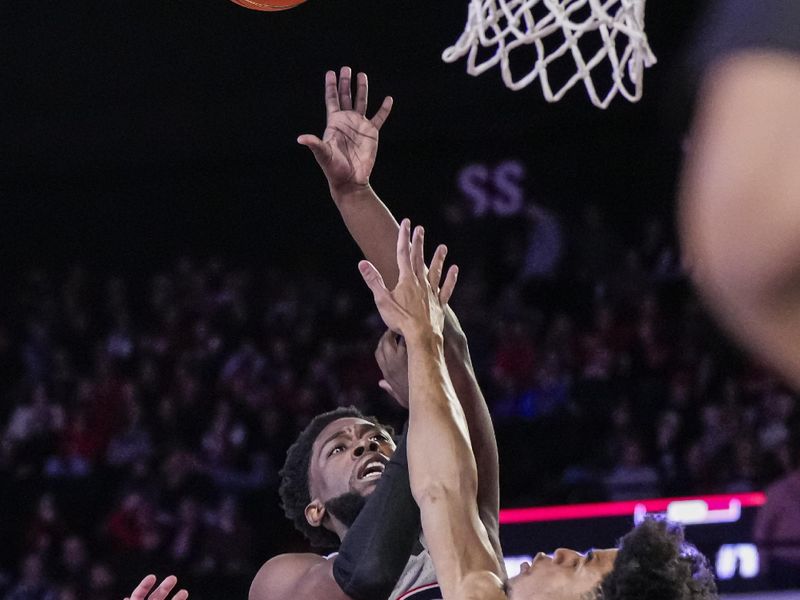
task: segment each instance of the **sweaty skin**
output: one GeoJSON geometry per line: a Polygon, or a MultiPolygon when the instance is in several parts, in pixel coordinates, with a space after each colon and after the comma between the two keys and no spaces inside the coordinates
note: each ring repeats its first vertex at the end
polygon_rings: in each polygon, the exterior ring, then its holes
{"type": "MultiPolygon", "coordinates": [[[[388,118],[393,105],[393,98],[386,97],[374,117],[367,119],[368,79],[365,73],[357,73],[355,98],[351,92],[352,72],[350,67],[341,67],[338,79],[334,71],[327,72],[325,78],[325,98],[327,122],[322,139],[310,134],[300,135],[297,141],[312,151],[327,180],[332,198],[348,230],[367,260],[375,266],[389,288],[394,287],[399,277],[394,244],[399,230],[397,221],[372,188],[369,179],[376,162],[380,130],[388,118]]],[[[465,415],[471,443],[480,475],[478,483],[478,511],[498,560],[502,565],[502,553],[499,541],[499,463],[496,439],[489,411],[475,375],[465,334],[452,308],[445,306],[444,349],[446,365],[458,400],[465,415]]],[[[395,392],[382,385],[391,395],[395,392]]]]}
{"type": "MultiPolygon", "coordinates": [[[[386,325],[404,336],[408,347],[410,416],[408,436],[409,467],[412,492],[420,508],[424,531],[445,600],[502,600],[506,597],[504,572],[478,514],[477,502],[478,474],[464,414],[454,392],[445,362],[443,335],[446,305],[455,286],[457,269],[451,268],[439,288],[446,248],[438,247],[427,269],[423,257],[424,230],[417,226],[410,244],[410,222],[403,220],[398,235],[396,253],[399,274],[397,284],[390,292],[375,266],[364,260],[358,265],[361,274],[374,296],[376,305],[386,325]]],[[[541,554],[509,583],[511,599],[575,600],[592,591],[613,567],[616,550],[593,551],[586,555],[560,548],[552,557],[541,554]]]]}
{"type": "MultiPolygon", "coordinates": [[[[309,470],[311,501],[306,508],[306,519],[313,525],[324,526],[343,538],[348,529],[346,525],[328,513],[324,503],[347,492],[356,492],[366,495],[372,492],[377,484],[377,479],[360,477],[362,469],[371,462],[384,462],[392,456],[396,447],[390,435],[370,422],[354,418],[341,418],[331,422],[322,430],[313,444],[309,470]]],[[[251,586],[249,596],[250,600],[295,600],[325,598],[333,600],[352,600],[342,590],[333,577],[333,561],[312,553],[281,554],[266,562],[258,572],[251,586]]]]}
{"type": "Polygon", "coordinates": [[[536,556],[531,565],[524,564],[519,575],[511,579],[509,583],[511,599],[542,600],[576,600],[588,591],[595,589],[606,574],[612,570],[617,553],[617,549],[594,550],[584,554],[560,547],[551,556],[541,553],[536,556]]]}

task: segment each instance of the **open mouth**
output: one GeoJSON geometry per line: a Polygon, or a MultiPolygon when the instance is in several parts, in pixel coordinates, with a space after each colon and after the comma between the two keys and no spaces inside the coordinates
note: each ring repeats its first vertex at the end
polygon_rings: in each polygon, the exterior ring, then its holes
{"type": "Polygon", "coordinates": [[[357,477],[358,480],[367,481],[379,479],[382,475],[385,469],[385,463],[383,457],[376,457],[365,463],[359,470],[357,477]]]}

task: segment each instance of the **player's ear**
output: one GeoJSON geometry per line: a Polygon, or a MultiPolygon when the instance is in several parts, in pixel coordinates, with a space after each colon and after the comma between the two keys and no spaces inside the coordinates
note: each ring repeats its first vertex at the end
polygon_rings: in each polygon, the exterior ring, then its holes
{"type": "Polygon", "coordinates": [[[325,504],[318,499],[313,499],[306,507],[304,512],[307,522],[314,527],[318,527],[322,525],[322,522],[326,514],[325,504]]]}

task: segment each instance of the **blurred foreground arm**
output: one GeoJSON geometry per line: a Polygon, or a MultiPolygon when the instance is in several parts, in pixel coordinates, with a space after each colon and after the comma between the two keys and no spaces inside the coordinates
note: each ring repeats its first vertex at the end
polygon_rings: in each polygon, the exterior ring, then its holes
{"type": "Polygon", "coordinates": [[[800,55],[767,51],[738,52],[715,64],[708,72],[701,94],[682,181],[680,213],[684,256],[693,280],[717,317],[747,348],[786,377],[796,388],[800,386],[800,55]]]}

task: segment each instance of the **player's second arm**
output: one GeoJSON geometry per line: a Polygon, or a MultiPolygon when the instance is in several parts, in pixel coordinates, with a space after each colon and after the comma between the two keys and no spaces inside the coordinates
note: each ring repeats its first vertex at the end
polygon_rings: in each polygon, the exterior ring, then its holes
{"type": "Polygon", "coordinates": [[[329,600],[352,600],[337,584],[332,573],[333,561],[314,554],[301,554],[299,555],[280,555],[269,560],[261,568],[254,579],[249,592],[249,600],[315,600],[320,597],[329,600]]]}

